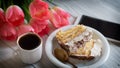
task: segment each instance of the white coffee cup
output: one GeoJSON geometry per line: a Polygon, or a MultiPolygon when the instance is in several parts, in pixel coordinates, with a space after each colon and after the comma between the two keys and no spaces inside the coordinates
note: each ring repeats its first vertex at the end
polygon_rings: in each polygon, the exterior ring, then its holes
{"type": "Polygon", "coordinates": [[[31,64],[36,62],[40,60],[42,55],[42,46],[43,42],[40,36],[34,33],[26,33],[21,35],[20,35],[17,40],[18,51],[17,51],[19,56],[24,63],[31,64]]]}

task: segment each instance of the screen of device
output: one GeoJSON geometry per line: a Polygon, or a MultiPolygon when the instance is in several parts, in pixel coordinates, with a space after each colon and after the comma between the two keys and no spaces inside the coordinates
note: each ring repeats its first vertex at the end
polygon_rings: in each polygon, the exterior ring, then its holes
{"type": "Polygon", "coordinates": [[[83,15],[80,21],[79,20],[79,24],[81,24],[92,27],[93,28],[94,28],[99,31],[105,36],[109,38],[110,38],[120,41],[120,24],[118,24],[111,22],[99,19],[88,16],[83,15]]]}

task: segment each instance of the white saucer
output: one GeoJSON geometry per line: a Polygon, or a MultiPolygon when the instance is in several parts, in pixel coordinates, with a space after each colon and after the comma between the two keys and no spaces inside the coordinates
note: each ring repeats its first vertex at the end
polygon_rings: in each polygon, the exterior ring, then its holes
{"type": "MultiPolygon", "coordinates": [[[[86,27],[92,30],[93,32],[93,34],[95,38],[99,38],[102,42],[103,44],[102,51],[102,55],[101,56],[90,61],[83,61],[71,59],[70,61],[71,61],[75,64],[77,64],[75,65],[79,68],[96,68],[103,64],[104,63],[105,63],[109,56],[110,51],[110,47],[108,42],[106,38],[98,31],[90,27],[86,27]]],[[[66,26],[56,30],[52,33],[51,33],[46,42],[45,49],[47,55],[50,61],[54,64],[61,68],[72,68],[72,66],[70,64],[66,63],[64,63],[60,61],[54,56],[53,52],[54,48],[59,47],[59,44],[58,46],[57,41],[55,37],[56,33],[60,30],[64,30],[63,31],[68,29],[76,25],[68,25],[70,26],[66,26]]]]}

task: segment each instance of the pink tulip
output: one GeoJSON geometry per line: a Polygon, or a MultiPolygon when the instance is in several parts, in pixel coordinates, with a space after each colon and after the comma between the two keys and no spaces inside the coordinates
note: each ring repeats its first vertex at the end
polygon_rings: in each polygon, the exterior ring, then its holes
{"type": "Polygon", "coordinates": [[[34,30],[32,26],[28,24],[23,24],[17,27],[17,32],[18,36],[19,36],[24,33],[30,32],[34,32],[34,30]]]}
{"type": "Polygon", "coordinates": [[[30,25],[33,27],[35,32],[38,33],[42,31],[44,29],[45,29],[48,24],[48,22],[46,20],[42,21],[44,20],[31,19],[30,21],[30,25]]]}
{"type": "Polygon", "coordinates": [[[30,14],[32,18],[40,20],[45,20],[49,19],[49,13],[48,4],[45,2],[41,0],[33,0],[33,3],[32,1],[29,7],[30,14]]]}
{"type": "Polygon", "coordinates": [[[18,26],[24,23],[24,14],[22,10],[19,6],[15,5],[11,5],[11,6],[7,8],[6,13],[6,18],[8,22],[15,26],[18,26]]]}
{"type": "Polygon", "coordinates": [[[5,15],[3,10],[4,9],[0,8],[0,27],[5,23],[6,23],[5,15]]]}
{"type": "Polygon", "coordinates": [[[63,9],[59,7],[57,7],[57,6],[53,8],[57,13],[58,14],[62,17],[68,19],[70,16],[70,14],[63,9]]]}
{"type": "Polygon", "coordinates": [[[5,23],[0,29],[0,38],[4,40],[13,41],[11,40],[16,40],[17,35],[16,32],[15,28],[9,23],[5,23]]]}

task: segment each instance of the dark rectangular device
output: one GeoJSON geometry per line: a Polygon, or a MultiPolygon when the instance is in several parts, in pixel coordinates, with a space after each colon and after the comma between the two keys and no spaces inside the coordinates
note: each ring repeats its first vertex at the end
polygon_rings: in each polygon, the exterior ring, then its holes
{"type": "Polygon", "coordinates": [[[108,38],[113,39],[119,41],[120,41],[120,24],[115,23],[103,20],[95,18],[88,16],[83,15],[79,21],[78,24],[83,24],[87,26],[89,26],[93,28],[94,28],[99,31],[105,36],[108,38]]]}

